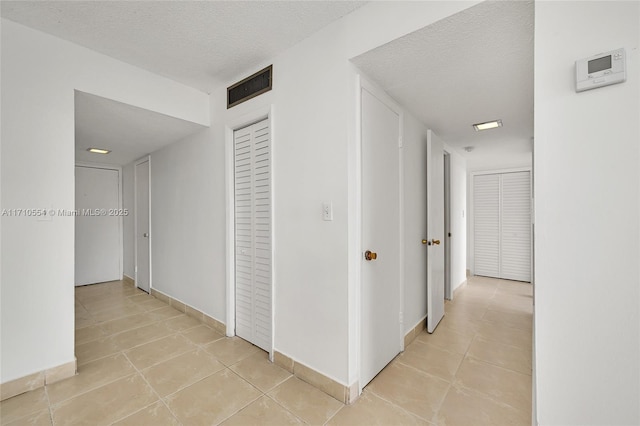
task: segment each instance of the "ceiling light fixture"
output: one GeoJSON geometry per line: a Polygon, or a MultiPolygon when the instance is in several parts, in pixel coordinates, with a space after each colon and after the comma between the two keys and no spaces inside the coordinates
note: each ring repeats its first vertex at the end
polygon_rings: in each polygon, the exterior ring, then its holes
{"type": "Polygon", "coordinates": [[[479,131],[491,129],[499,127],[502,127],[502,120],[493,120],[495,121],[491,121],[482,123],[473,124],[474,130],[479,131]]]}
{"type": "Polygon", "coordinates": [[[468,152],[472,152],[474,149],[474,147],[472,146],[466,146],[465,148],[464,146],[464,151],[468,152]]]}
{"type": "Polygon", "coordinates": [[[98,148],[90,148],[86,150],[92,153],[103,154],[108,154],[112,151],[98,148]]]}

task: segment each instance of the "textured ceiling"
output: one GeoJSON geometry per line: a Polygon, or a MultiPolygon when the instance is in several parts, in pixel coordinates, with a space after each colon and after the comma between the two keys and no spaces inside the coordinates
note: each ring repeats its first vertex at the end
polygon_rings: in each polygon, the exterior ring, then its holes
{"type": "Polygon", "coordinates": [[[249,72],[256,66],[299,42],[333,21],[347,14],[365,3],[360,1],[1,1],[2,17],[70,41],[120,60],[207,92],[241,74],[249,72]]]}
{"type": "Polygon", "coordinates": [[[447,142],[461,151],[472,168],[476,162],[490,162],[494,159],[504,162],[517,162],[530,157],[533,133],[533,67],[534,5],[532,1],[492,1],[479,4],[373,50],[353,59],[356,66],[373,79],[397,101],[411,111],[447,142]],[[502,118],[504,127],[476,133],[471,124],[502,118]],[[461,149],[466,146],[474,146],[474,151],[468,154],[461,149]]]}
{"type": "Polygon", "coordinates": [[[95,162],[116,165],[124,165],[180,139],[206,128],[201,125],[93,95],[75,91],[75,138],[76,162],[95,162]],[[90,147],[107,149],[112,151],[109,155],[93,154],[86,151],[90,147]]]}

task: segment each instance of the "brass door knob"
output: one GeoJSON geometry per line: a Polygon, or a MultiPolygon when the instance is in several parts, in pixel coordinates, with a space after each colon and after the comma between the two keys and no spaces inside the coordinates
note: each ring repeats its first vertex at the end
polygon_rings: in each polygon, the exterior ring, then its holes
{"type": "Polygon", "coordinates": [[[365,260],[369,261],[378,259],[377,258],[377,253],[373,252],[370,251],[370,250],[366,250],[364,254],[365,260]]]}
{"type": "Polygon", "coordinates": [[[434,239],[432,239],[432,243],[435,245],[440,245],[440,240],[434,239]]]}
{"type": "Polygon", "coordinates": [[[423,245],[427,245],[428,244],[428,240],[424,239],[422,239],[422,243],[423,245]]]}

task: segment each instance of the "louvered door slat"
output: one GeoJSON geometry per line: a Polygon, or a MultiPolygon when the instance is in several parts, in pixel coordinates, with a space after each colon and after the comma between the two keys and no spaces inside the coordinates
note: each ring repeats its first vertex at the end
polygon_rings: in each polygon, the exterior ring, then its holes
{"type": "Polygon", "coordinates": [[[234,132],[235,146],[235,199],[236,215],[235,220],[236,236],[236,334],[266,350],[271,351],[272,316],[271,231],[271,150],[269,122],[265,120],[234,132]]]}

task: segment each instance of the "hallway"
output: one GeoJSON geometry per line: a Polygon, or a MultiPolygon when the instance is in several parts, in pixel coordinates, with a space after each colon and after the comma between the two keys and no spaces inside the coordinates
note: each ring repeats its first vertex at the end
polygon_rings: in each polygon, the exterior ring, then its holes
{"type": "Polygon", "coordinates": [[[433,335],[422,333],[366,387],[360,399],[351,406],[346,406],[268,361],[266,353],[238,338],[226,338],[200,322],[121,281],[76,288],[76,353],[80,375],[4,401],[0,405],[0,424],[5,425],[117,424],[121,425],[280,424],[329,424],[333,425],[410,424],[471,425],[530,424],[531,404],[531,342],[532,298],[529,284],[473,277],[452,303],[446,303],[446,316],[433,335]]]}

